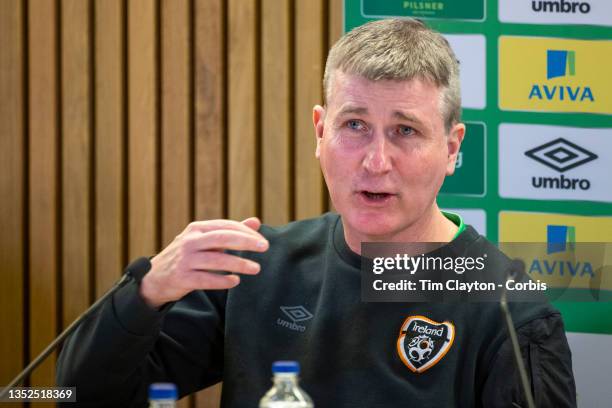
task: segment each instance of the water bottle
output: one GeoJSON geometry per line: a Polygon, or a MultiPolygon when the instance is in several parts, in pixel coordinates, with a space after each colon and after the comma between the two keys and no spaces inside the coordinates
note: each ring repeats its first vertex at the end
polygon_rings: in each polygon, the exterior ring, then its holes
{"type": "Polygon", "coordinates": [[[169,383],[152,383],[149,388],[149,408],[175,408],[178,395],[177,388],[175,384],[169,383]]]}
{"type": "Polygon", "coordinates": [[[300,371],[299,363],[294,361],[278,361],[273,363],[272,370],[274,376],[273,381],[274,385],[263,397],[260,401],[259,408],[315,408],[311,399],[298,385],[298,375],[300,371]]]}

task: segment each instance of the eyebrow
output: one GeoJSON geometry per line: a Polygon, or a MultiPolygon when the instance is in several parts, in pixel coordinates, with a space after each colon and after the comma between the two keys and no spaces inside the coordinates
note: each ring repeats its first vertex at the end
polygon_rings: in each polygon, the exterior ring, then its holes
{"type": "Polygon", "coordinates": [[[394,111],[393,113],[393,117],[398,119],[415,123],[423,126],[423,122],[415,116],[404,112],[398,111],[394,111]]]}
{"type": "Polygon", "coordinates": [[[362,107],[351,105],[347,105],[342,107],[338,113],[338,116],[341,116],[349,114],[366,114],[368,113],[368,109],[364,107],[362,107]]]}
{"type": "MultiPolygon", "coordinates": [[[[341,108],[337,115],[337,116],[341,116],[353,114],[363,115],[368,113],[368,109],[366,107],[362,107],[353,105],[348,105],[341,108]]],[[[395,118],[400,120],[412,122],[421,125],[425,124],[415,116],[411,114],[395,110],[392,115],[395,118]]]]}

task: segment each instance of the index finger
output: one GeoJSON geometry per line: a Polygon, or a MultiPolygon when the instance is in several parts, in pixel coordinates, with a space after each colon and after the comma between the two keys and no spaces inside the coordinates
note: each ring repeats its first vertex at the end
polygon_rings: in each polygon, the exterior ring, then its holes
{"type": "Polygon", "coordinates": [[[190,238],[194,245],[194,249],[198,251],[207,250],[227,250],[264,252],[268,249],[269,243],[265,238],[260,238],[240,231],[217,229],[218,230],[209,231],[198,236],[197,234],[190,238]]]}
{"type": "Polygon", "coordinates": [[[238,231],[253,235],[258,238],[265,239],[262,234],[246,225],[244,222],[252,219],[248,219],[243,222],[225,219],[215,219],[217,220],[195,221],[190,223],[187,228],[188,231],[195,231],[203,233],[218,230],[231,230],[238,231]]]}

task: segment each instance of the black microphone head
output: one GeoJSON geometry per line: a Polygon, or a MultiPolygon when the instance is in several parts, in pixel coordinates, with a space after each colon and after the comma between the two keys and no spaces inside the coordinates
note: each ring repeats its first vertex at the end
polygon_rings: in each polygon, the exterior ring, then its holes
{"type": "Polygon", "coordinates": [[[148,257],[140,257],[129,264],[126,268],[126,274],[131,277],[135,279],[139,284],[148,271],[151,269],[151,263],[148,257]]]}

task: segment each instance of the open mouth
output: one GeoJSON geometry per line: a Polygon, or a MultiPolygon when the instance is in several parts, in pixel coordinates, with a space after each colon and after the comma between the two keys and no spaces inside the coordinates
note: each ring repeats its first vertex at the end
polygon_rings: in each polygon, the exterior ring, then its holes
{"type": "Polygon", "coordinates": [[[384,201],[394,195],[389,193],[383,192],[382,192],[360,191],[362,192],[360,193],[363,197],[369,201],[377,202],[384,201]]]}

